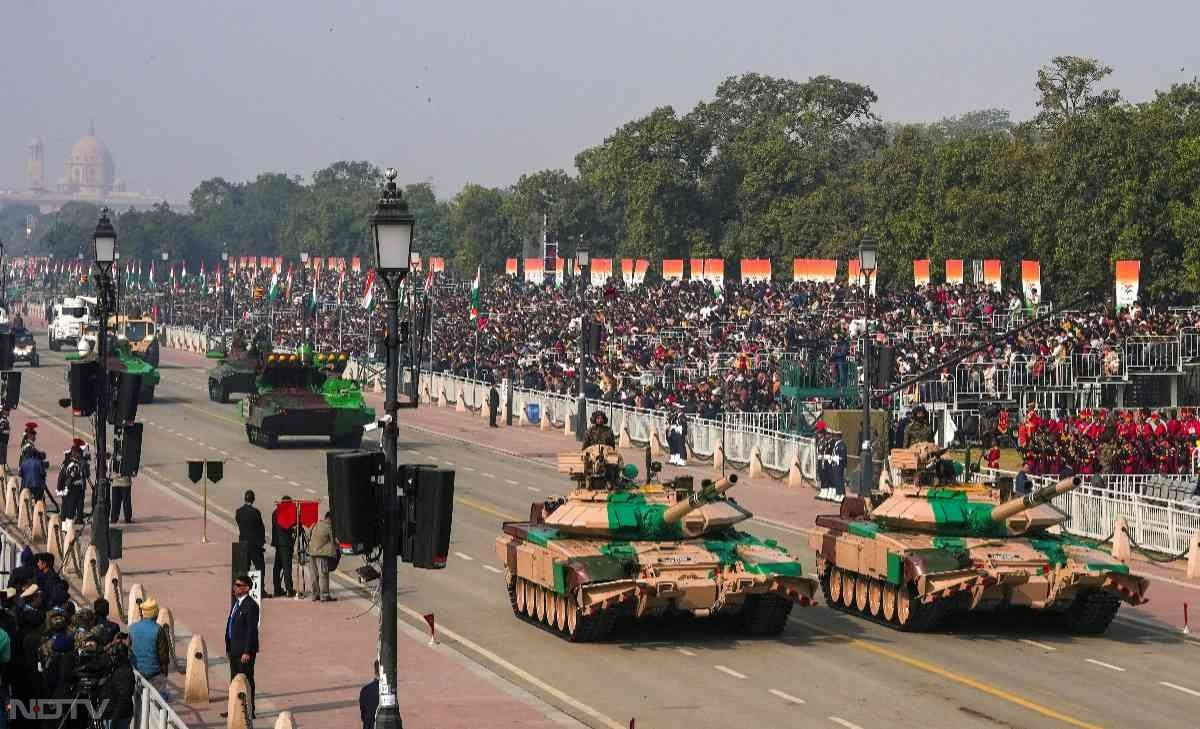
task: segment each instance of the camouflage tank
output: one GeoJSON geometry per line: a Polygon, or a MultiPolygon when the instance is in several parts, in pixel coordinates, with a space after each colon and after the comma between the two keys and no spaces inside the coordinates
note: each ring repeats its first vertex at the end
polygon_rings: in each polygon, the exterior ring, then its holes
{"type": "Polygon", "coordinates": [[[733,527],[752,515],[723,494],[736,483],[736,476],[695,486],[691,477],[680,477],[666,483],[635,484],[636,467],[623,465],[617,450],[599,444],[579,453],[560,455],[559,470],[569,474],[578,485],[567,497],[533,503],[528,522],[505,522],[495,547],[503,565],[512,610],[519,616],[542,623],[575,643],[604,639],[618,617],[647,618],[674,613],[733,617],[749,635],[775,635],[782,631],[793,604],[811,605],[818,584],[802,574],[801,563],[771,540],[760,540],[733,527]]]}
{"type": "Polygon", "coordinates": [[[358,382],[340,378],[349,360],[346,354],[308,354],[275,353],[265,356],[256,384],[256,390],[239,403],[239,410],[244,420],[248,442],[267,448],[276,448],[280,436],[328,436],[335,447],[359,448],[364,431],[364,426],[375,421],[375,410],[367,405],[358,382]]]}
{"type": "Polygon", "coordinates": [[[939,483],[938,472],[947,473],[931,444],[919,444],[910,449],[896,449],[889,455],[895,476],[890,487],[867,498],[846,496],[837,515],[820,515],[809,537],[826,602],[836,609],[865,616],[905,631],[929,631],[951,613],[996,610],[1015,607],[1058,613],[1070,632],[1097,634],[1105,631],[1123,602],[1136,605],[1146,601],[1147,579],[1130,574],[1128,566],[1064,533],[1050,531],[1068,517],[1050,504],[1051,500],[1080,486],[1081,478],[1066,479],[1021,497],[1012,497],[1011,483],[983,484],[939,483]]]}
{"type": "Polygon", "coordinates": [[[232,394],[250,394],[257,390],[257,380],[262,358],[257,351],[248,351],[242,342],[236,339],[229,346],[208,351],[206,356],[211,359],[218,360],[218,363],[207,371],[208,392],[211,402],[227,403],[232,394]]]}

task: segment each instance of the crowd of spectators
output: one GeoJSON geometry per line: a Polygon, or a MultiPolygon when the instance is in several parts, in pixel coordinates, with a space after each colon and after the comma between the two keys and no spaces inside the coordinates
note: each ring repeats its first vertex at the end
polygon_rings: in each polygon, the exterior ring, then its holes
{"type": "Polygon", "coordinates": [[[1189,408],[1181,408],[1176,415],[1166,416],[1148,409],[1113,411],[1102,409],[1087,409],[1057,418],[1040,415],[1036,410],[1030,410],[1017,429],[1016,438],[1026,472],[1035,475],[1063,475],[1104,473],[1127,474],[1176,474],[1190,471],[1200,437],[1200,417],[1189,408]]]}

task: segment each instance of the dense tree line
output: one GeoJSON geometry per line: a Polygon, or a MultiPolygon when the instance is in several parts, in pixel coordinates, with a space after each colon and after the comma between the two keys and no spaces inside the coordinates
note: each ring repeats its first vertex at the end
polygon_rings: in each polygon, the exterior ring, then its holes
{"type": "MultiPolygon", "coordinates": [[[[566,254],[584,240],[596,255],[637,256],[652,259],[707,256],[775,258],[777,275],[789,276],[792,256],[849,258],[864,234],[880,242],[883,283],[910,284],[912,258],[931,258],[936,272],[945,258],[1001,258],[1014,284],[1020,258],[1041,259],[1046,292],[1057,300],[1076,292],[1111,290],[1113,260],[1130,257],[1142,260],[1144,291],[1157,297],[1200,293],[1200,83],[1177,84],[1142,103],[1127,103],[1116,90],[1100,88],[1111,70],[1092,58],[1058,57],[1037,72],[1038,116],[1015,124],[1005,110],[989,109],[919,125],[885,124],[873,110],[878,98],[868,86],[823,76],[800,81],[750,74],[728,78],[711,98],[684,114],[663,106],[618,128],[606,140],[577,154],[574,169],[530,172],[505,189],[468,184],[450,200],[438,200],[428,182],[406,186],[406,197],[417,218],[421,251],[449,257],[463,273],[479,264],[499,272],[504,259],[536,250],[545,220],[566,254]]],[[[148,257],[167,249],[174,260],[218,259],[223,246],[236,253],[353,255],[367,252],[367,221],[381,172],[369,162],[339,162],[313,174],[311,182],[273,172],[240,184],[216,178],[202,182],[190,196],[190,214],[161,207],[119,215],[125,255],[148,257]]],[[[95,209],[74,203],[38,225],[38,249],[72,256],[94,226],[95,209]]],[[[23,214],[11,209],[0,215],[0,236],[23,214]]]]}

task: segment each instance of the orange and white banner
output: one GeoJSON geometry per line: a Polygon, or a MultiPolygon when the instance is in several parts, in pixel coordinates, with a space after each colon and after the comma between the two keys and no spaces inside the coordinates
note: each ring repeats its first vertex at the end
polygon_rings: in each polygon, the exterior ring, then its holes
{"type": "Polygon", "coordinates": [[[626,258],[621,260],[622,277],[627,285],[639,285],[643,283],[649,266],[648,260],[644,259],[635,260],[626,258]]]}
{"type": "Polygon", "coordinates": [[[260,266],[263,268],[268,268],[272,265],[273,261],[272,257],[268,256],[260,256],[260,266]]]}
{"type": "Polygon", "coordinates": [[[705,259],[699,258],[693,258],[689,260],[689,278],[692,280],[700,280],[704,279],[704,275],[705,259]]]}
{"type": "Polygon", "coordinates": [[[277,271],[282,272],[283,266],[283,256],[276,256],[273,263],[274,269],[277,271]]]}
{"type": "Polygon", "coordinates": [[[1040,262],[1035,260],[1021,260],[1021,275],[1022,291],[1026,305],[1032,307],[1039,306],[1042,295],[1042,290],[1040,278],[1040,262]]]}
{"type": "Polygon", "coordinates": [[[1117,309],[1120,310],[1131,306],[1137,301],[1139,289],[1140,275],[1140,260],[1118,260],[1116,264],[1116,301],[1117,309]]]}
{"type": "Polygon", "coordinates": [[[525,277],[525,281],[538,284],[542,284],[544,280],[544,259],[540,258],[526,258],[524,262],[525,277]]]}
{"type": "Polygon", "coordinates": [[[444,258],[440,257],[430,257],[429,261],[432,272],[439,273],[444,272],[445,265],[444,258]]]}
{"type": "Polygon", "coordinates": [[[508,258],[506,261],[505,274],[511,276],[516,276],[518,272],[518,262],[516,258],[508,258]]]}
{"type": "Polygon", "coordinates": [[[768,259],[741,259],[741,281],[746,282],[769,282],[771,279],[771,261],[768,259]]]}
{"type": "Polygon", "coordinates": [[[837,272],[837,259],[817,259],[795,258],[793,264],[793,281],[798,282],[827,282],[831,283],[835,281],[837,272]]]}
{"type": "Polygon", "coordinates": [[[361,261],[360,257],[356,256],[351,258],[351,268],[353,272],[357,273],[361,272],[361,261]]]}
{"type": "MultiPolygon", "coordinates": [[[[848,285],[853,286],[862,286],[864,282],[861,270],[861,263],[858,258],[853,258],[848,260],[848,285]]],[[[869,275],[869,288],[872,295],[874,295],[876,288],[876,271],[871,271],[869,275]]]]}
{"type": "Polygon", "coordinates": [[[983,283],[998,292],[1002,290],[1002,276],[1001,261],[994,259],[987,259],[983,261],[983,283]]]}
{"type": "Polygon", "coordinates": [[[684,276],[684,263],[683,259],[664,259],[662,262],[662,276],[664,280],[672,281],[673,280],[682,280],[684,276]]]}
{"type": "Polygon", "coordinates": [[[725,277],[724,259],[719,258],[711,258],[705,259],[704,268],[704,278],[713,285],[723,288],[725,277]]]}
{"type": "Polygon", "coordinates": [[[560,257],[556,257],[555,262],[555,277],[556,283],[560,285],[563,284],[565,275],[571,272],[569,269],[573,270],[573,259],[569,262],[560,257]]]}
{"type": "Polygon", "coordinates": [[[928,286],[930,282],[930,259],[917,259],[913,261],[914,279],[914,285],[918,287],[928,286]]]}
{"type": "Polygon", "coordinates": [[[962,259],[947,259],[945,263],[946,277],[946,283],[954,285],[962,285],[964,272],[962,259]]]}
{"type": "Polygon", "coordinates": [[[590,269],[590,274],[591,284],[595,286],[601,286],[606,285],[613,274],[613,259],[609,258],[596,258],[591,260],[590,269]]]}

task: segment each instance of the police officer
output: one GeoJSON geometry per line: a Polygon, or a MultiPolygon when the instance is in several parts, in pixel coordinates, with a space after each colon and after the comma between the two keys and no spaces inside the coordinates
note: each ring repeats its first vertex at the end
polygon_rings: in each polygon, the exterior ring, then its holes
{"type": "Polygon", "coordinates": [[[932,443],[934,439],[934,434],[929,422],[928,412],[923,405],[917,405],[913,409],[911,422],[906,426],[904,434],[903,447],[907,448],[917,443],[927,442],[932,443]]]}
{"type": "Polygon", "coordinates": [[[86,485],[86,472],[83,460],[82,448],[85,442],[80,439],[74,439],[70,450],[66,456],[59,472],[57,487],[58,495],[62,500],[62,515],[64,520],[83,521],[83,508],[86,485]]]}
{"type": "Polygon", "coordinates": [[[606,413],[598,410],[592,414],[592,424],[586,432],[583,444],[584,449],[596,445],[607,445],[616,448],[616,441],[614,433],[608,425],[606,413]]]}

